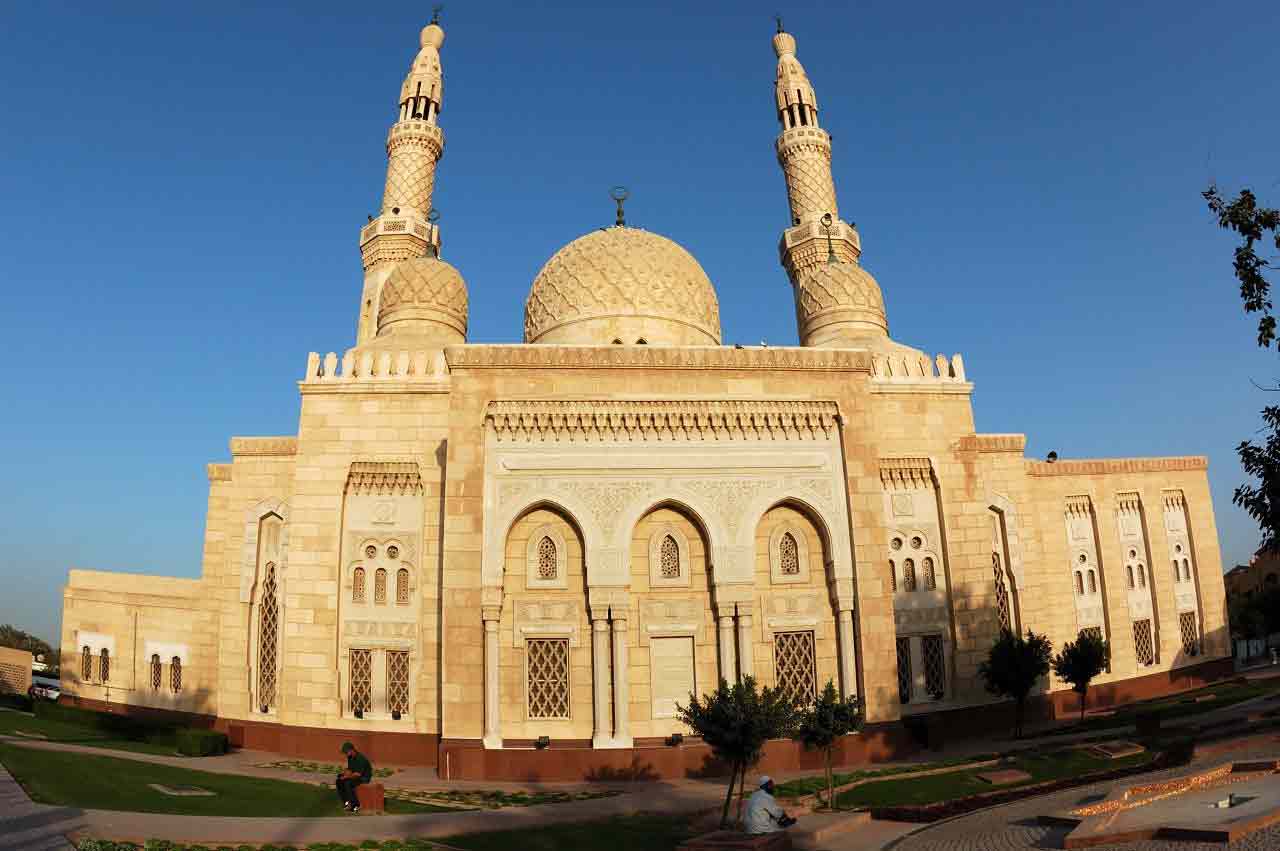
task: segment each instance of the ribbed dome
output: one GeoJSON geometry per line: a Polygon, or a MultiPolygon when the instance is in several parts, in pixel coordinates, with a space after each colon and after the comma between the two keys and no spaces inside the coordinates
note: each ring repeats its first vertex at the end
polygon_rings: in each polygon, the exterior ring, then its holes
{"type": "Polygon", "coordinates": [[[644,343],[659,345],[717,345],[721,342],[718,303],[712,284],[699,264],[685,249],[665,237],[637,228],[613,227],[591,232],[562,247],[543,267],[534,280],[525,308],[525,342],[536,343],[583,344],[644,343]]]}
{"type": "Polygon", "coordinates": [[[795,297],[802,344],[808,346],[837,346],[852,340],[888,336],[887,323],[882,293],[876,280],[859,263],[823,263],[800,270],[795,281],[795,297]]]}
{"type": "Polygon", "coordinates": [[[468,295],[464,279],[452,265],[433,257],[424,257],[403,261],[397,264],[382,287],[378,315],[377,337],[409,335],[429,338],[429,342],[441,345],[465,342],[468,318],[468,295]]]}

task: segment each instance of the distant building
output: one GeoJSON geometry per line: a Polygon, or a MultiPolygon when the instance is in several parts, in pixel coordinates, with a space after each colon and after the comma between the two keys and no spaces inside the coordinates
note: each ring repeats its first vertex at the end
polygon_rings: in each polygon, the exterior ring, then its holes
{"type": "Polygon", "coordinates": [[[0,647],[0,693],[27,695],[32,683],[32,668],[33,656],[29,651],[6,647],[0,647]]]}
{"type": "Polygon", "coordinates": [[[1240,596],[1247,598],[1251,597],[1268,586],[1280,583],[1280,554],[1259,552],[1252,557],[1247,565],[1238,565],[1224,575],[1225,594],[1229,598],[1240,596]]]}

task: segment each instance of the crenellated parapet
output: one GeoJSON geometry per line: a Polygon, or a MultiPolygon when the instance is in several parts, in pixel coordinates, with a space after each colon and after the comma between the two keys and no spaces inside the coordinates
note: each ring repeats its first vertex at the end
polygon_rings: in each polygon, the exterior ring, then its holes
{"type": "Polygon", "coordinates": [[[369,382],[410,382],[448,385],[449,367],[441,350],[362,350],[350,350],[340,357],[334,351],[323,355],[313,352],[308,355],[306,370],[300,383],[304,389],[322,387],[334,387],[359,383],[363,386],[369,382]]]}
{"type": "Polygon", "coordinates": [[[872,353],[871,358],[873,384],[881,386],[946,386],[967,391],[972,390],[972,384],[967,381],[962,357],[959,353],[949,357],[941,353],[932,358],[923,354],[892,354],[872,353]]]}

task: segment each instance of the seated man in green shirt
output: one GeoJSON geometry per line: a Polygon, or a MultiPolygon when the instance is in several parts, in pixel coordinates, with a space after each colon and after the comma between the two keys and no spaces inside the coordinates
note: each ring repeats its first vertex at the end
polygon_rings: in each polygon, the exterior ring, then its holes
{"type": "Polygon", "coordinates": [[[349,742],[344,742],[341,747],[341,751],[347,757],[347,769],[339,774],[336,781],[337,790],[346,810],[357,813],[360,809],[356,788],[359,784],[371,782],[373,771],[370,761],[349,742]]]}

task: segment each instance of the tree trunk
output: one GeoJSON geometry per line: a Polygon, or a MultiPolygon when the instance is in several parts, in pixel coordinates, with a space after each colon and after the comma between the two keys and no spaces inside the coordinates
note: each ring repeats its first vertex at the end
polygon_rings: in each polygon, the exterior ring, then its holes
{"type": "Polygon", "coordinates": [[[825,765],[828,790],[828,810],[834,812],[836,809],[836,801],[834,795],[834,781],[832,767],[832,748],[828,747],[825,751],[825,765]]]}
{"type": "Polygon", "coordinates": [[[728,818],[729,808],[732,800],[735,782],[737,775],[737,763],[734,762],[731,777],[722,811],[722,816],[720,825],[721,829],[726,829],[728,822],[728,818]]]}
{"type": "Polygon", "coordinates": [[[741,768],[741,778],[739,788],[739,793],[737,817],[737,823],[741,826],[743,818],[743,810],[745,799],[745,782],[746,776],[749,766],[744,762],[741,768]]]}
{"type": "Polygon", "coordinates": [[[1015,738],[1019,740],[1022,736],[1024,706],[1024,698],[1020,698],[1016,700],[1015,717],[1015,738]]]}
{"type": "Polygon", "coordinates": [[[1083,724],[1085,714],[1087,695],[1087,687],[1081,693],[1081,699],[1080,720],[1083,724]]]}

